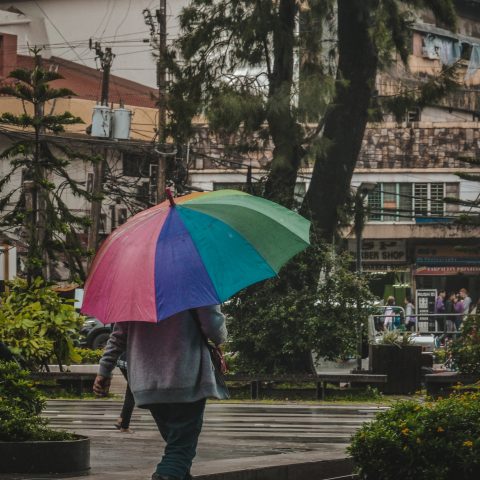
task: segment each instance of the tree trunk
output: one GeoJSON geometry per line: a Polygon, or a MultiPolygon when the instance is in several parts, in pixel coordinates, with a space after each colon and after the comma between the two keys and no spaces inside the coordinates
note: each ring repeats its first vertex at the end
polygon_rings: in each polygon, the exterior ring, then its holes
{"type": "Polygon", "coordinates": [[[273,41],[273,51],[274,57],[273,70],[270,76],[269,99],[267,118],[272,139],[274,145],[273,156],[268,177],[265,188],[265,197],[289,207],[293,206],[295,184],[301,157],[301,133],[292,111],[292,95],[294,60],[295,30],[297,7],[295,0],[280,0],[277,21],[274,28],[273,41]]]}
{"type": "Polygon", "coordinates": [[[314,167],[311,183],[302,206],[302,213],[311,219],[316,233],[315,237],[331,242],[337,229],[340,209],[344,206],[349,191],[352,176],[361,146],[367,121],[370,102],[375,86],[375,81],[378,63],[378,56],[374,40],[370,34],[372,18],[378,5],[378,0],[338,0],[338,38],[339,60],[337,78],[338,84],[333,106],[326,119],[323,137],[331,143],[327,149],[317,155],[314,167]]]}

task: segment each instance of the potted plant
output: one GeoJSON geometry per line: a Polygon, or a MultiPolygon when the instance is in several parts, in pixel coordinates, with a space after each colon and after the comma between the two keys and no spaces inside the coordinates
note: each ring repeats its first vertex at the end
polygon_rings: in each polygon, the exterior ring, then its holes
{"type": "Polygon", "coordinates": [[[22,370],[16,362],[10,362],[0,361],[0,473],[84,473],[90,469],[90,443],[88,438],[62,431],[54,430],[48,427],[48,420],[39,416],[45,405],[45,401],[33,384],[28,371],[22,370]]]}
{"type": "Polygon", "coordinates": [[[404,401],[396,403],[388,410],[377,415],[374,421],[364,425],[354,435],[348,450],[356,465],[359,480],[404,480],[408,479],[471,480],[480,478],[480,393],[468,393],[461,395],[456,395],[433,402],[421,403],[414,401],[404,401]]]}
{"type": "Polygon", "coordinates": [[[369,370],[375,374],[386,374],[388,378],[386,384],[382,387],[383,393],[396,394],[409,394],[419,389],[421,380],[422,348],[423,347],[411,344],[411,336],[407,333],[396,330],[385,332],[383,336],[376,338],[376,343],[369,345],[369,370]]]}

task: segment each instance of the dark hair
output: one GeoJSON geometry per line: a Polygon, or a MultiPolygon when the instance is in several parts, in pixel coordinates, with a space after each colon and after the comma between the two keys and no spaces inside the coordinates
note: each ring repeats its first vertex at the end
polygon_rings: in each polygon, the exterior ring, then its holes
{"type": "Polygon", "coordinates": [[[412,296],[408,295],[405,297],[405,299],[408,303],[412,303],[412,296]]]}

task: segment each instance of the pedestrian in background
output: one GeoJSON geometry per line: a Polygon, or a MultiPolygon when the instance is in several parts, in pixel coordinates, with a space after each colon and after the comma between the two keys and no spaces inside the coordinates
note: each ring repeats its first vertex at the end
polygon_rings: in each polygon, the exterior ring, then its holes
{"type": "Polygon", "coordinates": [[[470,312],[470,311],[472,304],[472,300],[466,288],[462,288],[461,290],[460,288],[459,294],[462,300],[463,304],[463,309],[464,319],[466,319],[466,317],[470,312]]]}
{"type": "Polygon", "coordinates": [[[448,295],[448,296],[445,302],[445,313],[450,315],[446,317],[446,332],[454,332],[456,328],[455,323],[456,316],[455,315],[456,311],[455,306],[458,301],[457,295],[453,292],[448,295]]]}
{"type": "Polygon", "coordinates": [[[225,320],[218,306],[196,308],[195,312],[188,310],[174,315],[157,323],[141,322],[128,322],[116,323],[101,359],[99,371],[94,384],[94,392],[98,395],[108,394],[111,375],[120,354],[126,350],[129,384],[138,408],[149,409],[166,444],[163,456],[152,476],[152,480],[187,480],[191,478],[190,469],[195,456],[198,438],[202,428],[204,411],[207,397],[222,399],[228,398],[228,393],[223,385],[217,382],[215,372],[204,336],[218,345],[226,341],[227,335],[225,320]]]}
{"type": "Polygon", "coordinates": [[[122,433],[134,433],[129,429],[132,414],[135,405],[135,401],[128,382],[127,364],[126,357],[126,352],[123,352],[120,356],[117,361],[117,367],[119,368],[127,383],[123,404],[120,416],[116,423],[115,422],[115,427],[122,433]]]}
{"type": "Polygon", "coordinates": [[[412,297],[410,296],[406,296],[404,301],[405,305],[405,326],[408,331],[412,331],[415,330],[416,318],[414,314],[415,314],[415,308],[413,304],[412,297]]]}
{"type": "Polygon", "coordinates": [[[440,290],[436,299],[434,313],[439,314],[436,318],[436,331],[443,332],[445,328],[445,318],[443,315],[446,311],[445,306],[446,290],[440,290]]]}
{"type": "Polygon", "coordinates": [[[395,299],[393,296],[389,296],[387,299],[386,307],[384,311],[384,328],[385,330],[389,330],[393,329],[396,314],[395,309],[395,299]]]}

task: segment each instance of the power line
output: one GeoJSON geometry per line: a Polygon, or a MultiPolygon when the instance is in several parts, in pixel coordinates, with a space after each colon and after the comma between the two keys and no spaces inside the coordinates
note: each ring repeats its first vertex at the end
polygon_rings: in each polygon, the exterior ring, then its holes
{"type": "Polygon", "coordinates": [[[38,9],[44,14],[47,19],[62,38],[70,47],[71,49],[81,62],[85,65],[87,65],[85,63],[68,41],[63,35],[62,33],[50,18],[48,15],[39,4],[37,0],[33,0],[38,9]]]}

